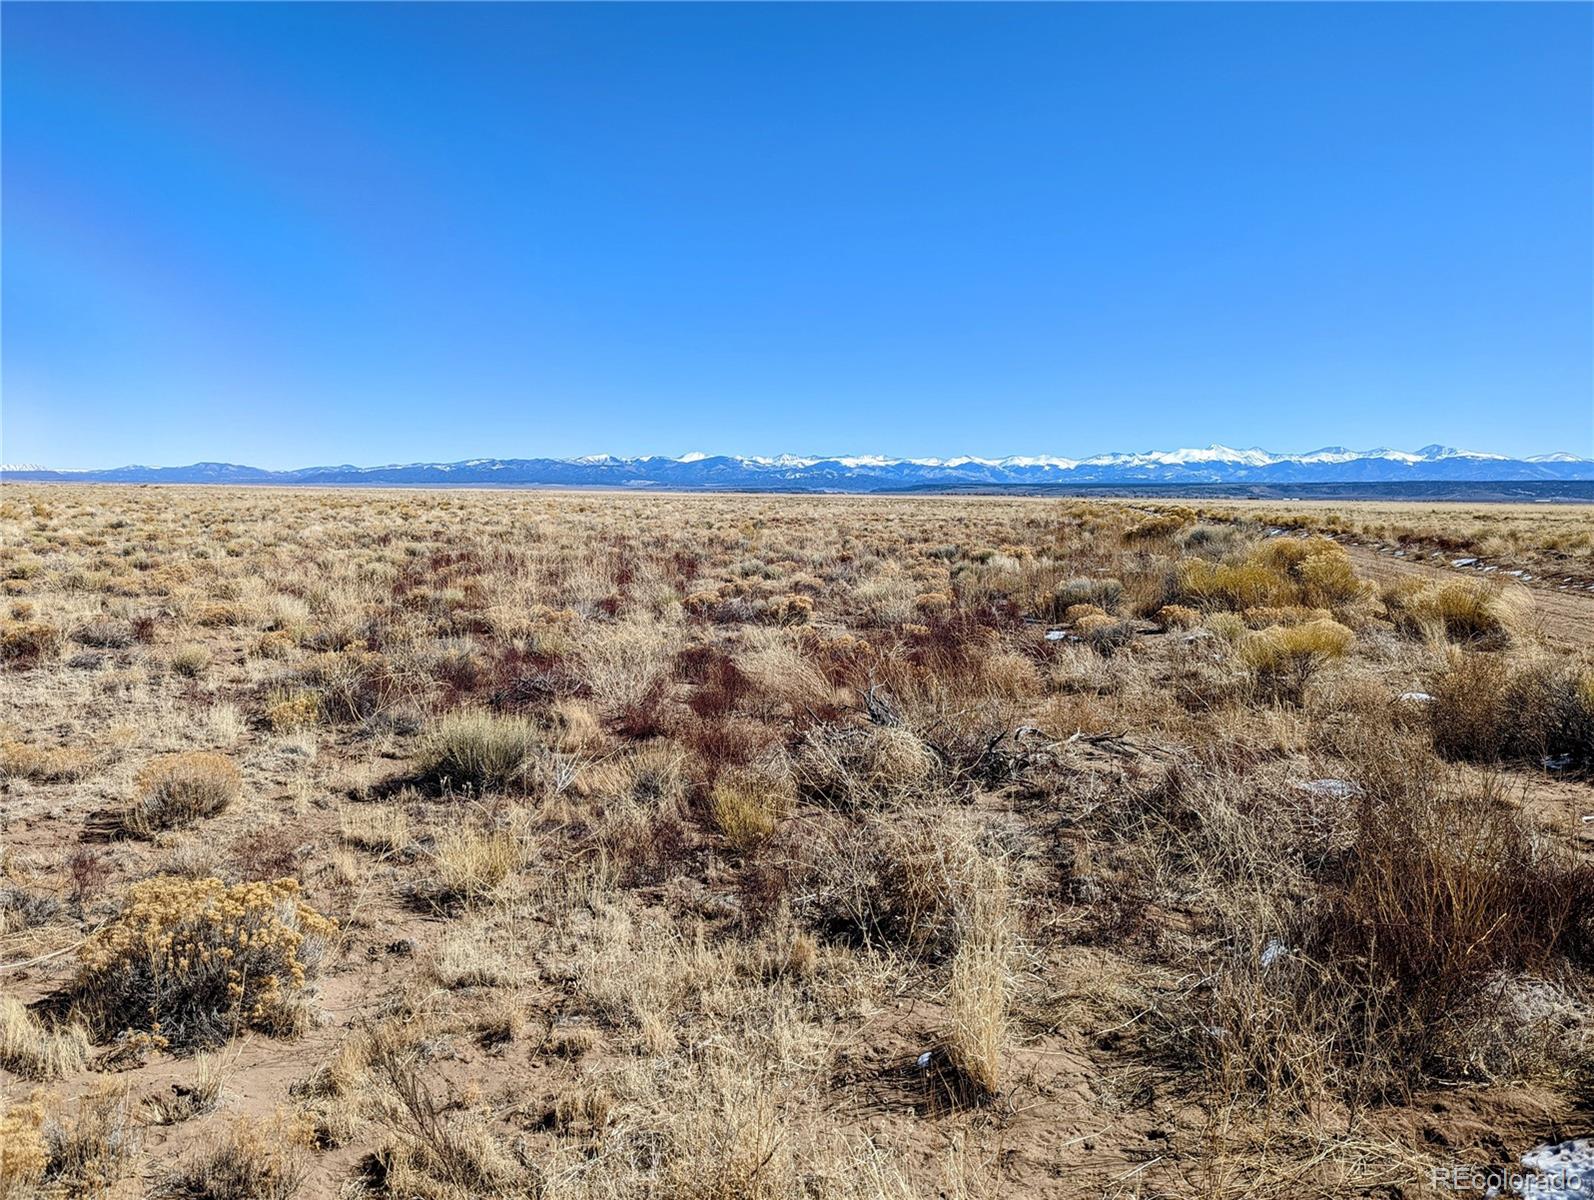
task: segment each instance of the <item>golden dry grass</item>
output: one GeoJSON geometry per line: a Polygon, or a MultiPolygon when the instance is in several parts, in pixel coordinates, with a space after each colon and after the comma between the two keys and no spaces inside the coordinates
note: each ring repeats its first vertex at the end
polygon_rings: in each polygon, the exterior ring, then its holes
{"type": "MultiPolygon", "coordinates": [[[[908,1200],[920,1196],[1353,1196],[1374,1185],[1422,1195],[1428,1166],[1520,1153],[1574,1114],[1594,1032],[1588,871],[1578,837],[1594,758],[1594,672],[1524,608],[1524,591],[1476,576],[1379,590],[1327,534],[1439,539],[1438,518],[1383,507],[1326,509],[1002,499],[8,487],[0,491],[0,1104],[0,1196],[155,1182],[172,1195],[908,1200]],[[89,1103],[102,1072],[126,1092],[89,1103]]],[[[1582,553],[1573,516],[1537,509],[1461,511],[1462,534],[1537,561],[1582,553]]]]}

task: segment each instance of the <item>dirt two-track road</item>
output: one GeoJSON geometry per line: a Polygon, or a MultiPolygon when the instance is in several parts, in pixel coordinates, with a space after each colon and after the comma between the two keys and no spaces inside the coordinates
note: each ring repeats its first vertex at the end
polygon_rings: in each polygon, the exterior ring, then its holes
{"type": "MultiPolygon", "coordinates": [[[[1586,590],[1561,590],[1552,585],[1541,586],[1531,583],[1523,585],[1533,598],[1533,621],[1537,630],[1546,640],[1569,649],[1594,650],[1594,593],[1586,590]]],[[[1347,547],[1360,574],[1382,584],[1405,577],[1465,577],[1470,573],[1445,564],[1400,558],[1371,546],[1353,545],[1347,547]]]]}

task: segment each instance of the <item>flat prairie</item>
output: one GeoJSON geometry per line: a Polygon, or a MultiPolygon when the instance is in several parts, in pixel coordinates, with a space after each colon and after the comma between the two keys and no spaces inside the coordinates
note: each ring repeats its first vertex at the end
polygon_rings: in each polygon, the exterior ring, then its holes
{"type": "Polygon", "coordinates": [[[1506,1169],[1538,1144],[1589,1132],[1594,1039],[1594,608],[1588,507],[1196,504],[1039,499],[295,490],[6,485],[0,507],[0,1196],[824,1200],[1420,1196],[1506,1169]]]}

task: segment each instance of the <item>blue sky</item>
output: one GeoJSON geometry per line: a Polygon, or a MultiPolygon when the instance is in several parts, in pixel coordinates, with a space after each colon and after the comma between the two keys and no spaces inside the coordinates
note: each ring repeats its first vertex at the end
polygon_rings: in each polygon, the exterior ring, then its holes
{"type": "Polygon", "coordinates": [[[616,452],[1075,453],[1223,442],[1282,450],[1443,442],[1504,452],[1594,451],[1594,10],[1577,5],[627,5],[4,4],[2,458],[74,467],[222,459],[272,466],[616,452]]]}

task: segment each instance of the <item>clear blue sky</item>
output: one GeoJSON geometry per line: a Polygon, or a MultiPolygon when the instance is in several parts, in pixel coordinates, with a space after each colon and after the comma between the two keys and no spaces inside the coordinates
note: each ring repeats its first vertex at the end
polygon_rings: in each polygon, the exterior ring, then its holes
{"type": "Polygon", "coordinates": [[[273,466],[617,452],[1064,453],[1225,442],[1281,450],[1442,442],[1515,453],[1594,449],[1594,6],[1573,4],[916,6],[5,4],[3,11],[3,460],[86,466],[221,459],[273,466]]]}

